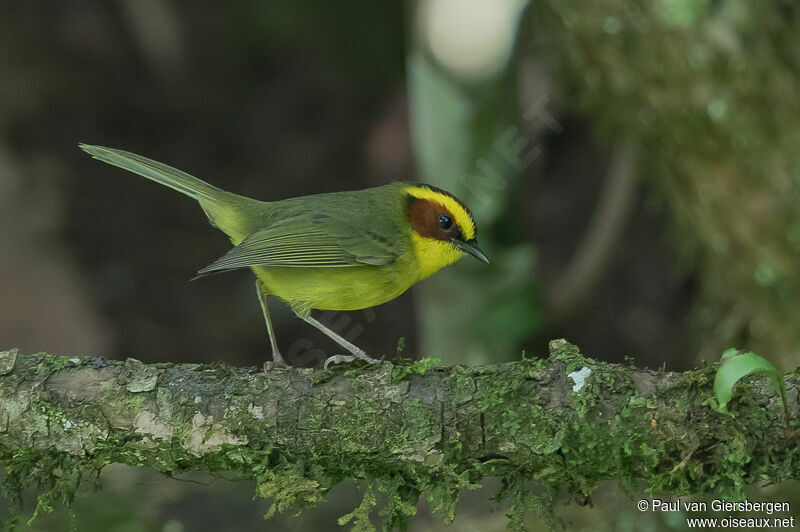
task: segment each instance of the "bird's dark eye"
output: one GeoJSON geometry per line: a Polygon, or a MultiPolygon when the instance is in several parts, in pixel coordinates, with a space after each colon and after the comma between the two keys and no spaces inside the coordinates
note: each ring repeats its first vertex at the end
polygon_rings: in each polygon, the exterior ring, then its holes
{"type": "Polygon", "coordinates": [[[453,223],[452,219],[449,216],[445,215],[439,215],[438,219],[438,223],[440,227],[444,230],[448,230],[452,227],[453,223]]]}

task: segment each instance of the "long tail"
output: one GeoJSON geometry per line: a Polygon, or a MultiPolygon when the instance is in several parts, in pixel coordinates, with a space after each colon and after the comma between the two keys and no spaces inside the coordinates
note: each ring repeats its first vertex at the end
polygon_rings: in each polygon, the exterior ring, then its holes
{"type": "Polygon", "coordinates": [[[80,148],[90,154],[93,158],[132,172],[182,193],[198,201],[212,224],[230,236],[235,244],[249,234],[246,225],[247,221],[240,210],[245,203],[256,203],[256,201],[224,191],[180,170],[136,154],[121,150],[79,143],[80,148]]]}
{"type": "Polygon", "coordinates": [[[133,153],[121,150],[98,146],[83,144],[79,144],[79,147],[96,159],[132,172],[176,190],[197,200],[204,198],[214,201],[226,192],[182,171],[158,162],[133,153]]]}

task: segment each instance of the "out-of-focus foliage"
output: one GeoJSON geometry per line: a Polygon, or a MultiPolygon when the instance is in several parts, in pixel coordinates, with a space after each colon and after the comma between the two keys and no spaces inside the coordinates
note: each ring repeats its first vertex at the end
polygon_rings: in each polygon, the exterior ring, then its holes
{"type": "Polygon", "coordinates": [[[408,60],[408,81],[410,89],[410,121],[421,179],[453,192],[470,206],[479,225],[479,243],[490,255],[491,267],[466,260],[461,268],[447,276],[437,276],[418,290],[421,348],[428,353],[447,353],[448,360],[472,363],[514,357],[521,342],[540,329],[542,317],[533,286],[533,248],[530,243],[508,248],[495,245],[491,229],[496,221],[507,214],[509,189],[518,180],[529,145],[520,150],[511,147],[517,142],[528,143],[518,134],[517,80],[513,70],[506,69],[506,62],[511,56],[520,15],[527,2],[514,0],[491,3],[471,3],[467,8],[450,0],[419,2],[408,60]]]}
{"type": "Polygon", "coordinates": [[[530,13],[537,52],[548,59],[563,90],[559,100],[590,117],[603,137],[634,139],[643,157],[642,176],[655,182],[669,202],[677,224],[674,237],[684,254],[684,267],[696,268],[702,282],[703,300],[695,306],[694,323],[702,333],[705,355],[714,360],[722,345],[734,343],[780,358],[797,361],[800,353],[800,321],[795,310],[800,297],[800,78],[800,41],[796,36],[800,21],[800,8],[796,2],[745,2],[686,0],[581,2],[569,0],[551,0],[533,3],[530,13]]]}

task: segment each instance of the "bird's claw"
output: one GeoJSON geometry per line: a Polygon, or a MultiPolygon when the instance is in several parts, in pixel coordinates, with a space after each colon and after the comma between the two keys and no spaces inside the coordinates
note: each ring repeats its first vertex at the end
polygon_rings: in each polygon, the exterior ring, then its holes
{"type": "Polygon", "coordinates": [[[327,358],[322,366],[326,370],[328,369],[329,365],[334,364],[349,363],[354,361],[358,359],[363,360],[369,364],[375,364],[383,362],[378,359],[372,358],[365,354],[361,356],[351,355],[340,355],[333,355],[327,358]]]}
{"type": "Polygon", "coordinates": [[[335,355],[328,357],[325,361],[323,366],[324,370],[327,370],[330,364],[334,364],[349,363],[357,359],[357,357],[353,355],[335,355]]]}
{"type": "Polygon", "coordinates": [[[266,374],[270,373],[274,369],[281,368],[287,368],[288,366],[282,359],[279,361],[269,360],[264,363],[263,368],[263,372],[266,374]]]}

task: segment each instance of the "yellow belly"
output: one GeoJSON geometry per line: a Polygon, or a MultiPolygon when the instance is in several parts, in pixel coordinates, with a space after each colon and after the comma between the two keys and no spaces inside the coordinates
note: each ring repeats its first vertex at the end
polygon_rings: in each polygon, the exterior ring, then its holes
{"type": "Polygon", "coordinates": [[[330,310],[357,310],[382,304],[400,295],[418,280],[417,274],[400,265],[384,266],[366,266],[325,268],[254,267],[253,270],[271,294],[275,295],[288,302],[295,310],[306,311],[311,309],[330,310]]]}
{"type": "Polygon", "coordinates": [[[459,259],[463,254],[449,244],[437,240],[421,238],[416,233],[412,236],[413,254],[406,254],[391,264],[379,266],[370,265],[347,267],[313,268],[279,267],[252,267],[254,272],[267,288],[269,294],[275,295],[289,303],[295,311],[305,315],[310,309],[329,310],[357,310],[379,305],[399,296],[414,284],[459,259]]]}

